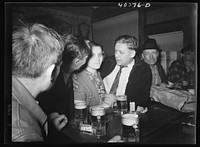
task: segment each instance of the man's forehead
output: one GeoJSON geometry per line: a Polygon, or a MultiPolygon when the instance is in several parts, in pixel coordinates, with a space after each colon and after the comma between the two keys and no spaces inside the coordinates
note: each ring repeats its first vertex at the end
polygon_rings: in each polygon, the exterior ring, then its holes
{"type": "Polygon", "coordinates": [[[115,49],[118,50],[128,49],[128,48],[127,44],[123,43],[117,42],[115,46],[115,49]]]}

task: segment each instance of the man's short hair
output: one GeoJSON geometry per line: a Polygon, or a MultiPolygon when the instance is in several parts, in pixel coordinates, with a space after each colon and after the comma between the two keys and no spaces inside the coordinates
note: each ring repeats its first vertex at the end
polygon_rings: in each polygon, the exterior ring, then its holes
{"type": "Polygon", "coordinates": [[[87,57],[90,53],[90,49],[87,45],[85,41],[86,40],[84,40],[77,36],[74,36],[70,34],[64,36],[64,40],[65,44],[64,49],[62,60],[64,64],[71,64],[72,60],[76,58],[83,59],[86,55],[87,57]]]}
{"type": "Polygon", "coordinates": [[[62,38],[56,31],[41,24],[36,23],[34,24],[23,24],[23,26],[15,28],[15,29],[12,34],[12,74],[21,77],[36,78],[41,76],[41,75],[50,65],[58,63],[61,59],[63,48],[64,47],[62,38]]]}
{"type": "Polygon", "coordinates": [[[136,37],[128,35],[122,35],[120,36],[115,39],[115,46],[116,44],[116,43],[120,43],[125,44],[127,45],[129,49],[134,50],[137,52],[138,48],[138,42],[136,37]]]}
{"type": "Polygon", "coordinates": [[[190,43],[190,44],[185,47],[182,49],[181,48],[181,53],[184,54],[186,52],[194,52],[195,50],[195,49],[194,45],[190,43]]]}

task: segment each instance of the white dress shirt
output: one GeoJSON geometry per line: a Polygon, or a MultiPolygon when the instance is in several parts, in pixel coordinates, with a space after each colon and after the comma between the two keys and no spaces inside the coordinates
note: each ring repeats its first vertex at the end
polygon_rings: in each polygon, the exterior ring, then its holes
{"type": "MultiPolygon", "coordinates": [[[[135,64],[135,60],[134,60],[128,65],[127,66],[127,67],[122,68],[122,71],[120,76],[119,83],[116,93],[116,95],[123,95],[125,94],[126,84],[127,86],[129,76],[133,66],[135,64]]],[[[107,76],[103,79],[103,81],[105,88],[105,89],[108,94],[110,90],[116,76],[120,68],[120,66],[118,65],[116,65],[113,71],[107,76]]]]}

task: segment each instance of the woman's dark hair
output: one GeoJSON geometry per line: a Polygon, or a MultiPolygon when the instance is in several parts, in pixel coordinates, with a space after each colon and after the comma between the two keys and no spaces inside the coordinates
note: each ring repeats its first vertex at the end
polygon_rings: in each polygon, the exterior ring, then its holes
{"type": "Polygon", "coordinates": [[[86,61],[86,64],[83,65],[77,72],[77,73],[80,72],[86,68],[88,64],[88,62],[92,56],[92,48],[95,47],[100,47],[102,49],[103,57],[106,57],[104,55],[103,46],[93,41],[87,40],[85,40],[86,43],[90,49],[90,54],[89,52],[88,57],[86,61]]]}
{"type": "MultiPolygon", "coordinates": [[[[104,56],[104,53],[103,46],[93,41],[89,41],[88,44],[90,47],[92,51],[92,47],[100,47],[102,50],[104,56]]],[[[91,55],[92,57],[92,54],[91,55]]]]}

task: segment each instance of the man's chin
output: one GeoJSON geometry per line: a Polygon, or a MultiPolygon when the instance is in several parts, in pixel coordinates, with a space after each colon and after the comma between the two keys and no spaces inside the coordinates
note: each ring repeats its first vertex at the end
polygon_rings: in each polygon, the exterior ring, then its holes
{"type": "Polygon", "coordinates": [[[156,63],[154,62],[145,62],[150,65],[154,65],[156,63]]]}
{"type": "Polygon", "coordinates": [[[55,83],[51,83],[47,89],[45,90],[48,91],[52,88],[55,83]]]}
{"type": "Polygon", "coordinates": [[[118,64],[119,66],[123,64],[122,63],[118,61],[115,62],[117,62],[117,66],[118,64]]]}
{"type": "Polygon", "coordinates": [[[92,68],[96,69],[99,69],[100,67],[100,65],[97,65],[92,68]]]}

